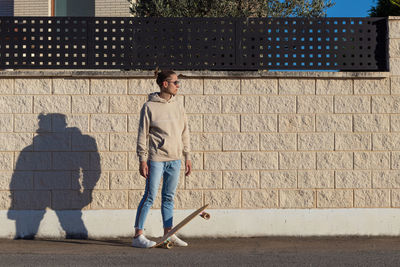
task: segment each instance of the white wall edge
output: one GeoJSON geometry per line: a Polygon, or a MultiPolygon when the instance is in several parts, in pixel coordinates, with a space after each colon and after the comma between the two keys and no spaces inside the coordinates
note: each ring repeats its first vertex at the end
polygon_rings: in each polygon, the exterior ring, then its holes
{"type": "MultiPolygon", "coordinates": [[[[179,232],[181,236],[188,237],[244,237],[267,236],[341,236],[346,235],[369,236],[400,236],[400,209],[260,209],[248,210],[234,209],[230,210],[220,209],[212,209],[207,211],[211,214],[211,219],[207,221],[199,217],[194,219],[179,232]]],[[[106,238],[129,237],[133,235],[133,226],[136,210],[84,210],[81,215],[88,233],[89,238],[106,238]]],[[[55,211],[48,210],[41,221],[36,237],[43,238],[65,238],[65,233],[58,219],[55,211]]],[[[145,232],[147,236],[157,237],[162,235],[162,224],[160,210],[150,210],[145,226],[145,232]]],[[[31,234],[33,230],[34,218],[40,218],[42,211],[13,211],[14,217],[23,222],[24,227],[22,231],[25,236],[31,234]]],[[[0,211],[0,238],[14,238],[16,234],[16,221],[7,217],[8,210],[0,211]]],[[[81,232],[74,223],[80,216],[80,211],[59,211],[60,216],[71,232],[81,232]]],[[[176,224],[194,210],[175,210],[174,224],[176,224]]]]}

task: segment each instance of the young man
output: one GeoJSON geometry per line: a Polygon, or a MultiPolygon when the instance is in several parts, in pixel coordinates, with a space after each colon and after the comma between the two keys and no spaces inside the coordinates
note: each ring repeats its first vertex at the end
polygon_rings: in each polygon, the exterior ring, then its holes
{"type": "MultiPolygon", "coordinates": [[[[137,152],[140,163],[139,172],[146,180],[146,185],[145,192],[137,210],[135,225],[135,236],[131,246],[146,248],[155,245],[156,243],[147,239],[143,234],[143,228],[146,217],[156,197],[161,179],[163,177],[161,212],[163,217],[164,235],[172,229],[173,223],[174,196],[179,180],[182,154],[185,159],[185,175],[189,175],[192,168],[190,158],[190,140],[187,119],[183,106],[176,99],[176,95],[178,91],[180,83],[176,74],[172,71],[163,71],[158,73],[156,81],[160,88],[160,92],[150,94],[147,102],[143,105],[140,116],[137,147],[137,152]]],[[[187,246],[187,243],[174,235],[169,239],[177,246],[187,246]]]]}

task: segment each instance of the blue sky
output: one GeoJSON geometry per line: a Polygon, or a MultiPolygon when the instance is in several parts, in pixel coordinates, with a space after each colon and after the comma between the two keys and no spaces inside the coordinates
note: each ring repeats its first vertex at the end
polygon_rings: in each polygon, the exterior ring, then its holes
{"type": "Polygon", "coordinates": [[[335,6],[327,10],[327,16],[330,17],[367,17],[368,15],[368,11],[371,7],[376,5],[377,0],[333,0],[337,3],[336,4],[335,6]]]}

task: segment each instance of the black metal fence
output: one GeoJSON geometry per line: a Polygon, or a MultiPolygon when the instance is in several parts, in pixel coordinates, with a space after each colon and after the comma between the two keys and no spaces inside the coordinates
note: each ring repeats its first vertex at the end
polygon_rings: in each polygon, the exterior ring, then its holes
{"type": "Polygon", "coordinates": [[[164,68],[195,70],[205,69],[212,70],[263,70],[267,69],[294,70],[343,70],[388,71],[388,45],[387,18],[255,18],[247,19],[225,18],[148,18],[84,17],[0,17],[0,68],[25,69],[153,69],[157,67],[164,68]]]}

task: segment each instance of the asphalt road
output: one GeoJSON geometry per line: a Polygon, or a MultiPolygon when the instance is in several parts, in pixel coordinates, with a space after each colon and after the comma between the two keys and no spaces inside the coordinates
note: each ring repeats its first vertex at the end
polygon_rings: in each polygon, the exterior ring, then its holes
{"type": "Polygon", "coordinates": [[[112,240],[0,240],[0,266],[400,266],[400,238],[375,237],[371,238],[360,237],[312,238],[267,237],[265,238],[212,239],[186,239],[189,243],[189,247],[183,248],[175,247],[169,250],[165,249],[140,249],[130,247],[130,239],[112,240]]]}

